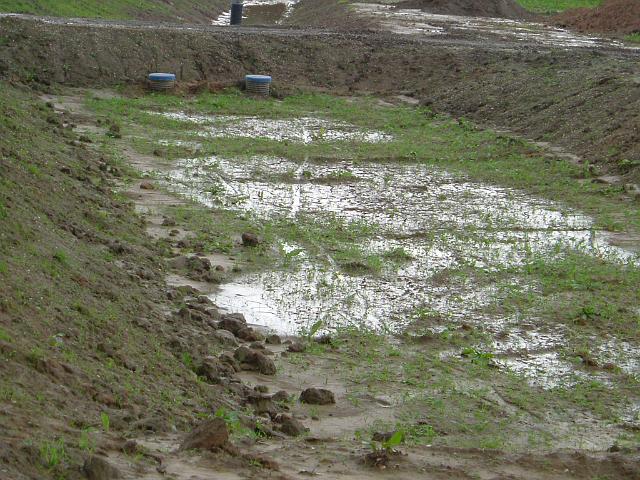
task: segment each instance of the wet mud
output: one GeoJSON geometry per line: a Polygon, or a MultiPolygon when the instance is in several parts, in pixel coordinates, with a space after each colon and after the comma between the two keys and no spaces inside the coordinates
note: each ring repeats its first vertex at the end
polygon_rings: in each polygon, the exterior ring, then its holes
{"type": "Polygon", "coordinates": [[[583,34],[578,34],[565,29],[535,22],[501,18],[462,16],[431,13],[416,9],[397,7],[391,5],[379,4],[357,3],[354,8],[361,15],[376,19],[382,28],[397,34],[437,37],[463,38],[471,33],[477,38],[481,38],[488,42],[495,41],[504,41],[558,48],[588,48],[611,47],[640,50],[640,48],[626,45],[622,42],[583,34]]]}
{"type": "MultiPolygon", "coordinates": [[[[311,252],[293,239],[279,239],[276,246],[287,258],[288,267],[236,275],[210,295],[213,302],[230,312],[242,311],[250,322],[292,336],[320,321],[327,332],[346,327],[368,328],[398,334],[410,330],[414,335],[435,334],[465,325],[483,330],[489,337],[477,347],[495,353],[497,366],[528,377],[533,385],[554,388],[586,377],[606,381],[606,375],[576,370],[576,365],[561,354],[571,332],[562,326],[531,323],[523,325],[521,317],[482,313],[487,306],[500,303],[505,291],[476,284],[472,278],[461,281],[442,277],[468,268],[499,272],[521,265],[532,256],[561,259],[567,248],[617,262],[635,261],[636,253],[610,244],[608,233],[596,230],[592,218],[564,206],[511,189],[478,183],[410,160],[358,162],[333,159],[313,159],[297,162],[282,158],[254,157],[248,159],[213,157],[183,158],[161,173],[168,189],[211,208],[226,208],[261,222],[290,222],[299,224],[336,221],[370,226],[373,232],[367,240],[352,245],[358,252],[358,260],[342,258],[331,251],[311,252]]],[[[319,118],[283,119],[260,119],[256,117],[200,116],[175,112],[163,116],[195,125],[194,135],[218,138],[245,136],[309,144],[319,140],[375,142],[390,139],[384,132],[369,132],[319,118]]],[[[618,366],[631,375],[637,374],[638,350],[611,337],[598,355],[599,361],[606,364],[619,354],[618,366]]],[[[535,290],[537,286],[523,284],[515,277],[505,281],[504,289],[535,290]]],[[[459,349],[442,355],[460,355],[459,349]]]]}
{"type": "MultiPolygon", "coordinates": [[[[469,267],[495,269],[518,264],[531,252],[552,256],[567,248],[622,262],[631,258],[629,251],[611,246],[589,217],[560,205],[513,190],[476,182],[411,160],[356,162],[345,159],[314,158],[298,161],[268,157],[232,158],[198,156],[173,160],[143,155],[125,147],[126,158],[146,177],[126,187],[139,213],[144,214],[151,238],[168,239],[170,227],[162,226],[165,207],[193,200],[207,207],[227,209],[263,222],[298,222],[302,227],[327,218],[347,226],[359,223],[371,227],[369,237],[355,245],[368,255],[385,259],[378,271],[346,264],[331,251],[313,251],[294,239],[276,239],[275,246],[291,263],[234,275],[218,286],[170,273],[168,285],[191,286],[208,295],[225,312],[243,312],[250,323],[281,333],[283,339],[322,318],[328,331],[357,321],[361,326],[384,332],[400,348],[421,354],[437,333],[482,329],[487,335],[478,348],[494,351],[496,366],[525,376],[532,385],[547,388],[568,384],[580,373],[558,353],[567,332],[562,328],[519,318],[484,314],[482,307],[499,300],[501,293],[493,287],[443,276],[443,272],[469,267]],[[140,189],[146,178],[168,189],[140,189]]],[[[316,475],[340,478],[415,478],[426,474],[440,478],[468,478],[470,471],[487,479],[517,473],[518,478],[583,478],[585,464],[604,475],[634,472],[623,461],[596,454],[573,461],[571,454],[521,455],[437,446],[405,446],[392,471],[371,469],[358,461],[371,451],[359,433],[388,428],[404,415],[413,416],[425,393],[400,383],[362,385],[358,372],[345,369],[345,354],[331,348],[320,355],[287,354],[287,344],[266,346],[277,357],[278,375],[274,378],[246,371],[239,375],[244,384],[297,395],[301,388],[321,384],[336,393],[336,406],[315,407],[296,402],[288,403],[289,412],[312,429],[300,440],[281,438],[235,439],[249,454],[276,458],[281,473],[295,479],[316,475]]],[[[168,117],[190,125],[185,138],[236,138],[249,130],[252,136],[312,146],[330,132],[332,141],[388,141],[384,132],[372,132],[322,118],[281,119],[277,129],[264,128],[271,120],[257,117],[224,116],[220,119],[176,112],[168,117]]],[[[181,478],[204,478],[214,470],[219,478],[241,478],[238,472],[247,467],[238,459],[221,454],[184,454],[177,449],[182,436],[154,434],[135,438],[153,460],[144,467],[120,451],[108,449],[109,459],[129,478],[156,478],[155,470],[181,478]]],[[[612,444],[620,433],[588,415],[554,423],[555,445],[599,451],[612,444]],[[599,431],[582,440],[580,435],[597,424],[599,431]]],[[[539,414],[519,410],[500,396],[494,384],[484,395],[507,416],[518,416],[523,428],[541,427],[539,414]]],[[[638,357],[633,345],[611,339],[603,349],[603,358],[614,358],[622,368],[638,369],[630,359],[638,357]]],[[[197,140],[161,140],[161,144],[200,149],[197,140]]],[[[216,255],[210,262],[233,269],[228,255],[216,255]]],[[[633,424],[638,413],[638,404],[627,410],[625,420],[633,424]]],[[[443,349],[440,358],[460,358],[460,351],[443,349]]],[[[522,288],[536,288],[515,278],[511,283],[522,288]]],[[[527,448],[521,439],[513,440],[515,449],[527,448]]],[[[608,380],[597,372],[590,372],[592,379],[608,380]]],[[[470,387],[461,379],[459,388],[470,387]]]]}

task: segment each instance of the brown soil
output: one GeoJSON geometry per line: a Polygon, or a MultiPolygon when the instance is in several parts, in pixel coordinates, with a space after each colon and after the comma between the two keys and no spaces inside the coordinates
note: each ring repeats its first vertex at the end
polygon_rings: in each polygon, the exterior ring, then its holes
{"type": "Polygon", "coordinates": [[[502,18],[517,19],[530,18],[531,14],[513,0],[408,0],[398,3],[397,8],[418,8],[424,11],[432,13],[450,15],[477,16],[502,18]]]}
{"type": "Polygon", "coordinates": [[[267,25],[276,24],[282,17],[286,10],[286,6],[283,4],[274,4],[272,5],[253,5],[245,7],[243,13],[247,18],[243,20],[243,25],[267,25]]]}
{"type": "Polygon", "coordinates": [[[350,30],[354,31],[363,30],[371,30],[374,26],[371,21],[355,15],[348,9],[346,4],[339,4],[334,0],[301,0],[295,7],[292,13],[284,23],[288,25],[302,27],[313,27],[324,28],[334,30],[350,30]]]}
{"type": "Polygon", "coordinates": [[[603,5],[597,8],[593,9],[584,8],[568,11],[554,17],[554,21],[561,26],[569,26],[581,32],[589,32],[613,34],[628,34],[636,32],[640,32],[640,1],[636,0],[607,0],[603,5]]]}

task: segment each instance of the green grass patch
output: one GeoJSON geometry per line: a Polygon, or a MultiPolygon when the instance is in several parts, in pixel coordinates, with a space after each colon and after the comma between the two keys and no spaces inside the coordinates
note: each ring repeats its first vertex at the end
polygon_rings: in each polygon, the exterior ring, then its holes
{"type": "Polygon", "coordinates": [[[12,340],[10,335],[4,329],[0,327],[0,340],[7,342],[11,342],[12,340]]]}
{"type": "Polygon", "coordinates": [[[626,41],[634,43],[640,43],[640,32],[638,32],[631,34],[627,35],[624,37],[626,41]]]}
{"type": "Polygon", "coordinates": [[[556,13],[571,9],[580,8],[591,8],[596,7],[602,4],[602,0],[517,0],[519,4],[528,10],[538,13],[556,13]]]}
{"type": "Polygon", "coordinates": [[[64,0],[0,0],[0,11],[5,12],[66,17],[81,17],[115,19],[125,19],[134,18],[138,13],[147,12],[167,14],[171,11],[161,2],[146,0],[112,0],[108,1],[92,0],[80,0],[71,2],[64,0]]]}

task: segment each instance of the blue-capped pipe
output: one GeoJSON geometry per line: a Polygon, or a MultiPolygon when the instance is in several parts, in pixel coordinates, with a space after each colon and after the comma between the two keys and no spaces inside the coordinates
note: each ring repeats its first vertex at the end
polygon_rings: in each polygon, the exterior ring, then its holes
{"type": "Polygon", "coordinates": [[[175,88],[176,79],[176,75],[169,73],[151,73],[148,77],[149,82],[151,89],[156,90],[169,90],[175,88]]]}
{"type": "Polygon", "coordinates": [[[272,77],[265,75],[246,75],[245,78],[246,89],[248,93],[250,93],[258,95],[269,96],[270,92],[270,88],[272,81],[272,77]]]}

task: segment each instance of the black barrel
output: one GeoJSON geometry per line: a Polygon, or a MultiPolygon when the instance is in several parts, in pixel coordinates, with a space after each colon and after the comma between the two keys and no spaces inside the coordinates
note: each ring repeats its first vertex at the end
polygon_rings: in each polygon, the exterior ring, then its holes
{"type": "Polygon", "coordinates": [[[243,4],[239,2],[233,1],[231,6],[231,10],[230,25],[240,25],[242,21],[243,4]]]}

